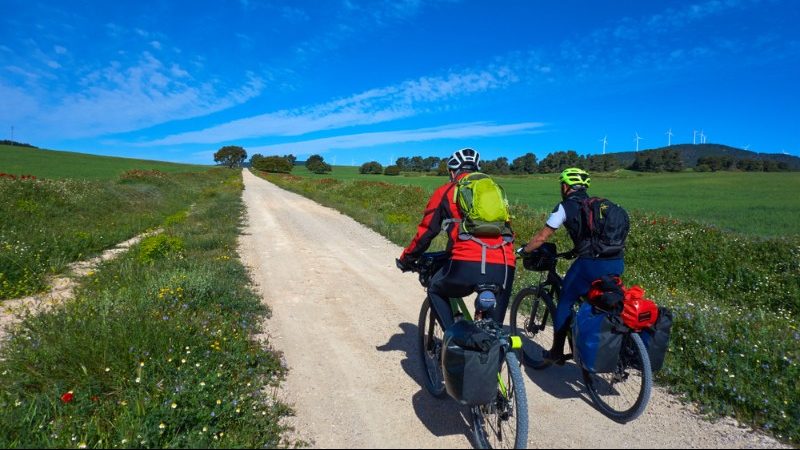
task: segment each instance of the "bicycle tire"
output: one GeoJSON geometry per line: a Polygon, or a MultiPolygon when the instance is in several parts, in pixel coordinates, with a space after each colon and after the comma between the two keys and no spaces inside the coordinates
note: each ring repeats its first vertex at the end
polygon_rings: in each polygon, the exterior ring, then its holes
{"type": "Polygon", "coordinates": [[[549,350],[552,346],[554,336],[553,319],[556,309],[555,303],[551,295],[545,288],[547,284],[542,284],[538,286],[525,288],[519,291],[512,304],[510,320],[511,334],[518,336],[522,339],[523,345],[519,352],[522,361],[528,366],[538,368],[543,366],[541,351],[549,350]],[[530,311],[520,311],[521,306],[526,309],[530,306],[530,311]]]}
{"type": "Polygon", "coordinates": [[[426,299],[423,303],[420,312],[418,324],[418,344],[420,361],[423,373],[423,378],[425,386],[429,393],[436,398],[442,398],[446,396],[446,391],[442,369],[441,360],[441,356],[443,345],[443,331],[440,324],[436,319],[434,311],[430,308],[430,300],[426,299]],[[429,343],[433,345],[433,348],[428,348],[429,343]]]}
{"type": "Polygon", "coordinates": [[[620,423],[626,423],[636,419],[644,412],[648,404],[652,390],[653,378],[651,367],[646,347],[638,334],[631,333],[625,337],[626,341],[623,345],[617,371],[612,374],[593,374],[583,369],[583,376],[586,387],[596,407],[606,416],[620,423]],[[638,377],[641,381],[637,383],[638,394],[636,400],[627,408],[618,408],[612,405],[605,397],[605,393],[600,391],[610,387],[609,391],[621,392],[615,386],[618,382],[610,382],[605,378],[609,376],[614,379],[622,376],[623,382],[630,378],[632,373],[635,381],[638,377]],[[640,376],[636,377],[635,372],[639,372],[640,376]]]}
{"type": "Polygon", "coordinates": [[[510,351],[505,354],[505,362],[511,383],[510,395],[504,398],[502,393],[498,387],[498,399],[495,405],[488,405],[471,408],[473,419],[473,437],[478,448],[528,448],[527,442],[529,422],[527,398],[524,380],[520,364],[515,352],[510,351]],[[514,431],[513,447],[497,445],[499,443],[510,443],[509,439],[503,435],[503,422],[508,422],[513,419],[506,416],[509,409],[513,410],[513,418],[515,426],[514,431]],[[491,426],[490,420],[497,423],[496,427],[491,426]],[[510,407],[506,406],[509,402],[514,405],[510,407]]]}

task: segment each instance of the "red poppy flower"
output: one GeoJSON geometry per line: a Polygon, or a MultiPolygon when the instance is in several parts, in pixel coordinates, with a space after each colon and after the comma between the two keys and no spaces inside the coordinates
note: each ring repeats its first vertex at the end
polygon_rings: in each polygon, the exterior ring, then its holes
{"type": "Polygon", "coordinates": [[[64,393],[61,397],[61,401],[64,403],[68,403],[72,401],[74,397],[73,393],[74,392],[70,391],[66,393],[64,393]]]}

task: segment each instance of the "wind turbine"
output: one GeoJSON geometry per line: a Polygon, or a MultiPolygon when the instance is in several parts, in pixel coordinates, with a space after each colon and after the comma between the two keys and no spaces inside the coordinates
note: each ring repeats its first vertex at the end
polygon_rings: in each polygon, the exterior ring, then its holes
{"type": "Polygon", "coordinates": [[[748,144],[744,146],[744,150],[749,150],[750,146],[750,144],[748,144]]]}
{"type": "Polygon", "coordinates": [[[693,145],[696,145],[696,142],[697,130],[693,130],[693,145]]]}
{"type": "Polygon", "coordinates": [[[603,139],[598,142],[603,142],[603,155],[607,154],[606,153],[607,139],[607,134],[603,139]]]}
{"type": "Polygon", "coordinates": [[[704,134],[704,130],[701,130],[700,135],[701,140],[701,144],[705,144],[706,142],[706,137],[708,137],[704,134]]]}
{"type": "Polygon", "coordinates": [[[668,146],[671,146],[671,138],[673,135],[673,134],[670,127],[669,132],[665,133],[668,137],[668,146]]]}
{"type": "Polygon", "coordinates": [[[638,131],[637,133],[636,131],[634,140],[636,141],[636,152],[640,151],[639,150],[639,141],[645,139],[638,135],[638,131]]]}

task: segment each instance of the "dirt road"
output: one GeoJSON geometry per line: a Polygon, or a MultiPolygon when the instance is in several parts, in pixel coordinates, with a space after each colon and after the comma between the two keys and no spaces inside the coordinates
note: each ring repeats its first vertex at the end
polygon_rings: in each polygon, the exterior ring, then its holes
{"type": "MultiPolygon", "coordinates": [[[[265,326],[274,347],[284,352],[290,372],[282,393],[283,400],[295,406],[297,417],[292,420],[300,436],[315,447],[333,448],[455,448],[470,447],[467,409],[448,399],[436,401],[421,385],[422,370],[416,358],[416,323],[424,292],[413,275],[399,273],[393,262],[402,249],[346,216],[270,184],[244,170],[245,200],[248,210],[248,226],[240,241],[240,252],[273,315],[265,326]]],[[[630,448],[721,447],[730,448],[781,447],[775,440],[739,427],[731,419],[710,424],[694,415],[663,390],[655,390],[647,411],[636,422],[622,426],[597,413],[578,383],[580,375],[574,365],[526,374],[531,421],[529,447],[630,448]]]]}

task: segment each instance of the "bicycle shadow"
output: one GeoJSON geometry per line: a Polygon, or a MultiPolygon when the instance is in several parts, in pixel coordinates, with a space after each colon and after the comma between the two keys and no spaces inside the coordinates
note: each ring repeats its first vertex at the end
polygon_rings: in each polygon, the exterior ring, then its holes
{"type": "MultiPolygon", "coordinates": [[[[539,370],[534,369],[526,364],[523,365],[525,373],[543,392],[556,398],[561,399],[579,398],[594,407],[594,404],[586,389],[581,368],[573,361],[567,361],[563,366],[553,365],[545,369],[539,370]]],[[[526,342],[526,347],[534,344],[526,342]]]]}
{"type": "Polygon", "coordinates": [[[472,443],[471,422],[471,414],[468,408],[460,405],[449,397],[438,399],[432,396],[425,386],[425,369],[418,355],[418,326],[410,323],[402,323],[398,325],[402,331],[392,336],[386,344],[380,346],[376,346],[376,350],[383,352],[402,351],[405,357],[401,362],[401,366],[407,375],[419,385],[420,389],[411,399],[414,410],[421,423],[434,435],[438,437],[457,435],[463,435],[472,443]]]}

